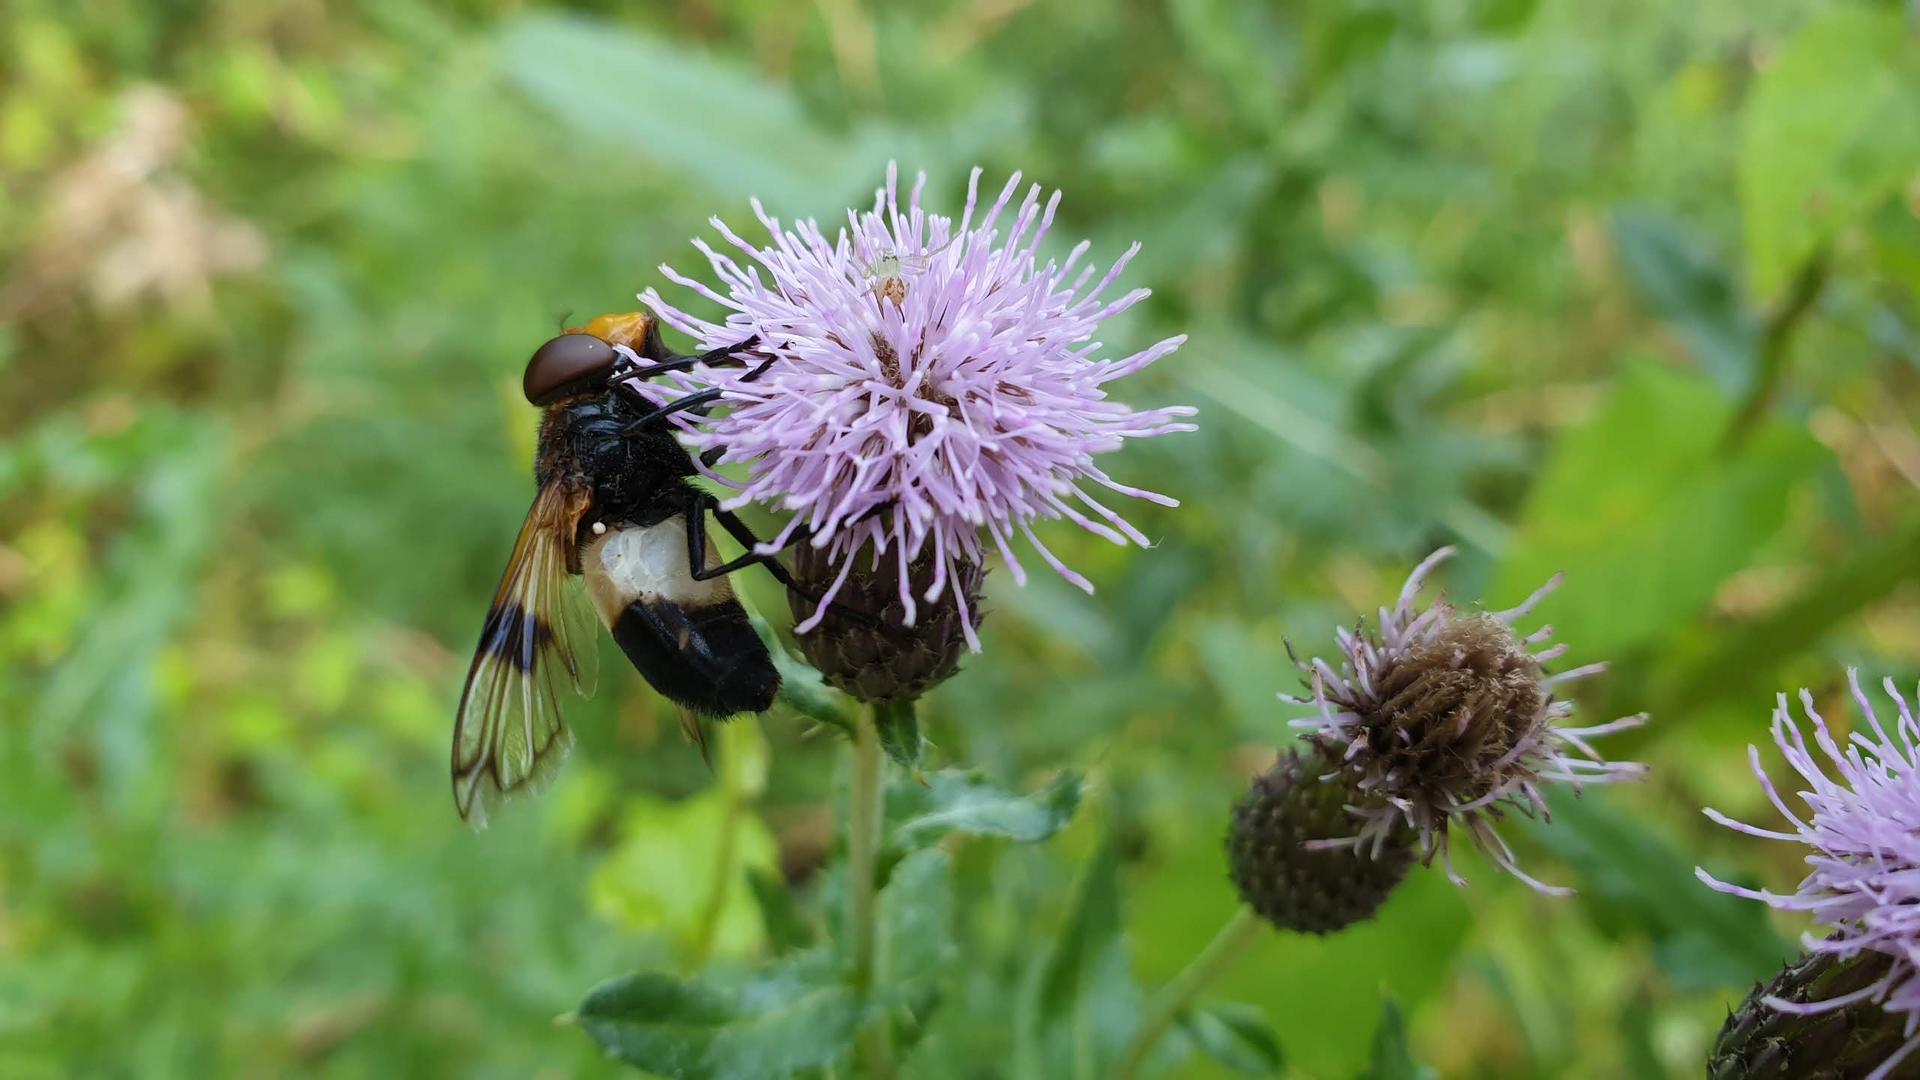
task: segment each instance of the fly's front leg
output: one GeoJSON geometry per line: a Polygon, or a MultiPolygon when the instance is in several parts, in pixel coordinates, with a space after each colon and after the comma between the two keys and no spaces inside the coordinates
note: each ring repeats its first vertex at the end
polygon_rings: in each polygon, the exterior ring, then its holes
{"type": "MultiPolygon", "coordinates": [[[[786,589],[818,605],[823,599],[822,594],[801,585],[778,559],[776,552],[761,553],[756,550],[761,542],[748,525],[734,513],[720,508],[716,499],[703,492],[695,495],[686,511],[690,571],[695,580],[710,580],[749,566],[760,565],[786,589]],[[709,512],[732,537],[747,549],[742,555],[713,567],[704,567],[707,543],[705,518],[709,512]]],[[[883,623],[870,615],[834,601],[830,606],[833,613],[870,629],[879,629],[883,623]]],[[[807,539],[810,534],[803,529],[796,531],[787,546],[807,539]]]]}

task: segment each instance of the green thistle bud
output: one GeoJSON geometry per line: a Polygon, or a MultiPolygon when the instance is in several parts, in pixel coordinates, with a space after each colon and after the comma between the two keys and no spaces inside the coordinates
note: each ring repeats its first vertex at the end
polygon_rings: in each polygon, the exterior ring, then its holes
{"type": "MultiPolygon", "coordinates": [[[[958,559],[951,564],[949,582],[935,601],[918,603],[913,625],[905,626],[906,607],[900,596],[902,584],[893,572],[866,572],[864,565],[850,572],[817,626],[796,636],[800,651],[829,684],[869,704],[913,700],[957,672],[967,648],[966,621],[969,614],[976,625],[983,616],[979,604],[985,572],[978,564],[958,559]],[[871,623],[847,615],[848,610],[869,616],[871,623]],[[955,593],[964,597],[964,610],[955,593]]],[[[794,577],[816,596],[826,593],[841,572],[821,550],[802,543],[795,550],[794,577]]],[[[934,560],[924,555],[909,565],[906,587],[923,597],[937,573],[934,560]]],[[[789,592],[790,606],[797,620],[813,615],[817,606],[810,598],[789,592]]]]}
{"type": "Polygon", "coordinates": [[[1304,753],[1292,749],[1279,758],[1271,770],[1256,779],[1234,813],[1227,840],[1231,877],[1246,904],[1278,928],[1320,934],[1336,931],[1371,917],[1402,879],[1415,859],[1414,834],[1405,828],[1384,835],[1376,845],[1319,847],[1314,842],[1352,838],[1357,824],[1346,808],[1352,796],[1337,761],[1324,749],[1310,748],[1304,753]]]}
{"type": "MultiPolygon", "coordinates": [[[[1739,1009],[1729,1014],[1707,1064],[1709,1080],[1838,1080],[1867,1076],[1895,1062],[1894,1055],[1909,1041],[1903,1032],[1906,1014],[1887,1011],[1871,993],[1839,1008],[1807,1013],[1780,1009],[1775,1003],[1797,1006],[1816,1005],[1859,993],[1887,978],[1893,960],[1885,954],[1867,951],[1848,957],[1816,952],[1789,962],[1769,983],[1757,984],[1739,1009]]],[[[1903,1071],[1884,1075],[1913,1075],[1903,1071]]]]}

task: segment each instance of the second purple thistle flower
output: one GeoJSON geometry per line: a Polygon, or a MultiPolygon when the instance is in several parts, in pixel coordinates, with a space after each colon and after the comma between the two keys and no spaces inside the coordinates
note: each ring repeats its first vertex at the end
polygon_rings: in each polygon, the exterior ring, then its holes
{"type": "Polygon", "coordinates": [[[1095,336],[1101,323],[1147,298],[1143,287],[1109,296],[1138,245],[1101,271],[1083,240],[1056,260],[1040,255],[1061,197],[1032,184],[1021,197],[1018,173],[983,207],[976,168],[958,220],[924,210],[921,175],[902,206],[893,167],[869,211],[853,212],[832,237],[811,219],[787,226],[753,201],[768,242],[749,243],[716,217],[720,246],[694,241],[720,283],[717,289],[663,266],[666,277],[727,310],[721,322],[689,314],[649,289],[640,299],[670,325],[714,349],[752,338],[777,362],[751,382],[740,368],[699,368],[659,395],[718,388],[726,411],[685,425],[690,444],[724,449],[718,463],[745,462],[747,477],[729,506],[758,502],[793,514],[767,551],[799,543],[795,569],[823,600],[807,604],[796,629],[808,654],[830,679],[870,700],[913,696],[953,671],[961,644],[978,651],[978,590],[989,543],[1019,585],[1027,576],[1015,549],[1020,540],[1064,578],[1090,592],[1093,586],[1049,550],[1032,524],[1061,517],[1116,544],[1148,546],[1150,539],[1103,500],[1110,494],[1176,506],[1176,499],[1114,480],[1095,459],[1128,440],[1192,430],[1190,406],[1137,409],[1109,397],[1107,386],[1171,353],[1186,340],[1178,335],[1114,359],[1095,336]],[[835,614],[830,601],[948,641],[890,640],[835,614]],[[896,644],[907,645],[903,670],[865,686],[859,681],[896,644]]]}

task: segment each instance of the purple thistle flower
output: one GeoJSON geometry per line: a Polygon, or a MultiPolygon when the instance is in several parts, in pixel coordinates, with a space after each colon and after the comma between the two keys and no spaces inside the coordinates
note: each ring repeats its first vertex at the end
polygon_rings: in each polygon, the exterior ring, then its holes
{"type": "Polygon", "coordinates": [[[1708,807],[1703,813],[1717,823],[1747,835],[1804,844],[1812,849],[1805,861],[1812,869],[1791,896],[1724,883],[1697,867],[1698,879],[1718,891],[1762,902],[1777,909],[1809,912],[1828,937],[1802,936],[1807,952],[1843,963],[1870,952],[1892,960],[1884,975],[1861,989],[1824,1000],[1800,1003],[1769,995],[1762,1002],[1780,1012],[1803,1016],[1839,1011],[1862,1001],[1876,1002],[1889,1014],[1904,1016],[1904,1043],[1871,1073],[1869,1080],[1885,1077],[1920,1044],[1920,833],[1920,724],[1890,678],[1881,685],[1898,712],[1897,741],[1886,730],[1860,685],[1856,669],[1847,670],[1850,692],[1872,729],[1837,741],[1805,688],[1798,694],[1820,752],[1817,757],[1790,712],[1786,694],[1779,695],[1772,719],[1773,738],[1786,761],[1811,788],[1798,794],[1812,814],[1806,821],[1788,805],[1763,768],[1758,746],[1748,747],[1751,768],[1772,805],[1793,828],[1791,833],[1748,825],[1708,807]]]}
{"type": "Polygon", "coordinates": [[[1551,626],[1520,638],[1511,625],[1532,610],[1561,580],[1558,575],[1515,608],[1493,613],[1458,611],[1442,596],[1418,613],[1414,602],[1428,574],[1455,551],[1449,546],[1433,553],[1411,573],[1394,607],[1380,609],[1377,632],[1361,626],[1337,632],[1344,658],[1338,670],[1319,658],[1303,665],[1312,695],[1288,700],[1317,707],[1320,715],[1292,722],[1342,766],[1326,779],[1343,778],[1352,790],[1347,812],[1359,824],[1354,836],[1312,842],[1310,848],[1369,850],[1375,857],[1412,836],[1426,862],[1439,855],[1450,881],[1466,884],[1451,865],[1448,844],[1451,827],[1463,827],[1491,861],[1543,893],[1564,894],[1570,890],[1541,883],[1520,870],[1494,825],[1507,808],[1546,818],[1543,782],[1580,785],[1640,778],[1643,764],[1605,761],[1588,740],[1641,725],[1644,713],[1589,727],[1563,727],[1574,703],[1553,696],[1556,687],[1606,670],[1598,663],[1548,675],[1541,667],[1566,652],[1565,644],[1547,646],[1551,626]]]}
{"type": "MultiPolygon", "coordinates": [[[[748,383],[739,368],[700,368],[671,387],[646,388],[659,396],[717,386],[729,410],[682,428],[689,444],[725,448],[719,463],[748,462],[748,477],[728,507],[758,501],[793,513],[767,552],[801,538],[826,556],[825,600],[835,597],[867,547],[874,573],[891,561],[904,625],[913,625],[919,602],[957,604],[967,646],[979,648],[966,584],[984,558],[983,531],[1021,585],[1026,575],[1012,548],[1017,533],[1064,578],[1091,593],[1091,584],[1060,561],[1033,532],[1035,519],[1064,518],[1116,544],[1149,545],[1148,537],[1093,495],[1099,488],[1172,507],[1177,500],[1115,481],[1094,460],[1129,439],[1192,430],[1189,406],[1138,411],[1108,397],[1107,385],[1171,353],[1186,339],[1177,335],[1120,359],[1106,359],[1094,336],[1100,323],[1146,298],[1145,288],[1102,299],[1138,249],[1137,243],[1097,279],[1083,240],[1057,262],[1038,255],[1061,196],[1056,192],[1042,205],[1037,184],[1016,204],[1017,173],[983,213],[977,213],[980,169],[974,169],[959,222],[922,210],[923,174],[902,208],[892,165],[870,211],[854,213],[832,239],[811,219],[787,228],[752,201],[771,243],[756,246],[715,217],[723,248],[695,241],[721,283],[721,292],[663,266],[667,278],[728,309],[722,323],[689,315],[650,289],[639,298],[665,322],[714,349],[757,336],[760,350],[778,358],[764,376],[748,383]]],[[[828,611],[824,601],[795,630],[811,630],[828,611]]]]}

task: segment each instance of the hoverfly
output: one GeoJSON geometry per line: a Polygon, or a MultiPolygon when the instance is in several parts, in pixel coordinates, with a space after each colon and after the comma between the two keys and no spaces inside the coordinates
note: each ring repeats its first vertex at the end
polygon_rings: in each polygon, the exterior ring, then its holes
{"type": "MultiPolygon", "coordinates": [[[[592,691],[596,652],[591,616],[596,612],[632,664],[654,689],[682,707],[682,726],[705,753],[699,718],[766,710],[781,683],[771,658],[725,578],[746,565],[763,564],[788,588],[803,592],[774,557],[754,552],[758,540],[746,524],[690,481],[697,467],[665,421],[676,412],[704,407],[720,396],[714,388],[656,407],[624,383],[702,364],[744,364],[755,340],[693,357],[668,352],[652,315],[602,315],[539,346],[524,369],[523,392],[529,402],[544,409],[534,463],[537,491],[487,614],[458,708],[452,748],[452,783],[461,817],[482,826],[488,808],[503,797],[546,782],[573,744],[558,707],[563,682],[584,695],[592,691]],[[748,550],[723,563],[705,530],[709,514],[748,550]],[[630,349],[642,362],[635,365],[616,345],[630,349]]],[[[742,378],[755,379],[775,362],[770,356],[742,378]]]]}

